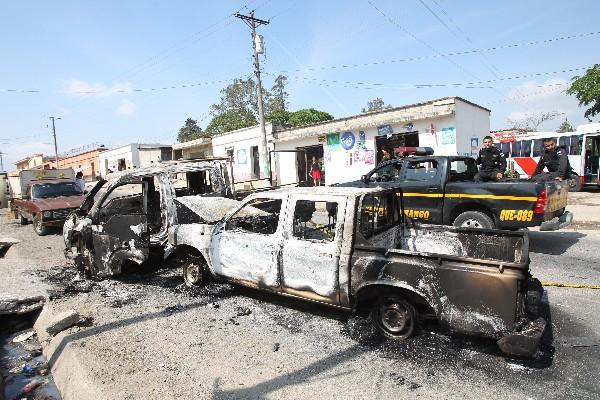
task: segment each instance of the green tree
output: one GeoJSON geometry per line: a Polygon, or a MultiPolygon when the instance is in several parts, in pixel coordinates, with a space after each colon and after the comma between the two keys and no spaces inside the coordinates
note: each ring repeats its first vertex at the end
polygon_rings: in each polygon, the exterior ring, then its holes
{"type": "Polygon", "coordinates": [[[211,135],[219,134],[231,131],[256,125],[257,121],[253,113],[248,110],[240,111],[234,109],[230,109],[215,116],[207,126],[206,128],[206,132],[211,135]]]}
{"type": "Polygon", "coordinates": [[[383,111],[381,110],[392,108],[391,104],[385,105],[385,102],[380,98],[378,97],[368,102],[366,108],[362,108],[361,112],[364,113],[372,112],[377,111],[383,111]]]}
{"type": "Polygon", "coordinates": [[[265,116],[265,120],[269,122],[275,123],[284,126],[289,125],[289,120],[291,113],[285,110],[281,109],[275,109],[270,112],[265,116]]]}
{"type": "Polygon", "coordinates": [[[197,139],[205,136],[205,135],[201,128],[198,126],[197,121],[191,118],[187,118],[183,126],[179,130],[177,138],[177,141],[181,143],[197,139]]]}
{"type": "Polygon", "coordinates": [[[211,113],[214,117],[231,110],[235,110],[245,115],[249,113],[253,114],[255,118],[258,116],[258,107],[255,82],[251,77],[245,80],[237,78],[239,79],[234,79],[234,82],[221,90],[221,98],[219,103],[211,105],[211,113]]]}
{"type": "Polygon", "coordinates": [[[584,76],[576,76],[572,78],[572,83],[566,92],[570,95],[574,95],[579,101],[579,105],[589,107],[586,111],[584,115],[591,122],[591,118],[600,113],[600,64],[595,64],[594,67],[588,69],[584,76]]]}
{"type": "Polygon", "coordinates": [[[576,131],[575,130],[571,124],[565,119],[565,121],[563,121],[557,130],[558,133],[572,132],[576,131]]]}
{"type": "Polygon", "coordinates": [[[285,90],[286,83],[287,81],[287,77],[283,75],[278,75],[275,79],[272,87],[270,92],[265,92],[266,105],[265,109],[267,114],[271,113],[276,110],[280,110],[287,111],[288,107],[288,103],[287,99],[289,95],[285,90]]]}
{"type": "Polygon", "coordinates": [[[297,126],[308,125],[331,120],[334,119],[332,115],[326,112],[316,110],[312,108],[295,111],[291,113],[287,123],[292,126],[297,126]]]}

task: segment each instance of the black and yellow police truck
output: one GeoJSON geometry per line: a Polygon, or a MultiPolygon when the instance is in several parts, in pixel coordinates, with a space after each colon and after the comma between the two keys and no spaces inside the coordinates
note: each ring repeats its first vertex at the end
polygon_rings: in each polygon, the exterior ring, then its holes
{"type": "Polygon", "coordinates": [[[450,225],[467,228],[506,229],[514,230],[521,228],[540,226],[540,230],[556,230],[571,224],[573,214],[564,210],[567,204],[568,186],[566,182],[555,181],[539,183],[523,179],[506,179],[499,182],[474,182],[477,166],[474,158],[463,156],[413,156],[383,162],[358,181],[339,184],[335,186],[382,187],[396,187],[402,189],[404,213],[407,217],[427,223],[450,225]]]}

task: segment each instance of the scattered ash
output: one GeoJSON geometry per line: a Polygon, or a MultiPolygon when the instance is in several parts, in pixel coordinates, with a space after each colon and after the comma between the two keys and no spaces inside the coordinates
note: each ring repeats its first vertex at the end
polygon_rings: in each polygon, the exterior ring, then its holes
{"type": "Polygon", "coordinates": [[[46,270],[38,270],[33,273],[45,282],[50,284],[52,288],[49,292],[50,299],[54,299],[68,297],[76,295],[80,293],[87,293],[93,290],[96,282],[84,278],[81,273],[72,267],[64,266],[56,266],[46,270]]]}

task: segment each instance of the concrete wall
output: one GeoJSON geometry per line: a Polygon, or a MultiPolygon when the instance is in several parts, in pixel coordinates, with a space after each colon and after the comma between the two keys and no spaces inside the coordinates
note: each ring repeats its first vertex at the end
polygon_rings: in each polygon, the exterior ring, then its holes
{"type": "MultiPolygon", "coordinates": [[[[233,149],[233,173],[235,182],[242,182],[266,177],[261,169],[259,177],[253,177],[252,172],[252,158],[251,149],[254,145],[258,147],[259,157],[262,156],[261,149],[261,134],[259,126],[245,128],[212,137],[212,153],[214,157],[227,157],[227,149],[233,149]]],[[[266,124],[267,142],[267,146],[269,151],[274,149],[271,124],[266,124]]],[[[274,181],[278,180],[276,170],[271,166],[274,181]]]]}
{"type": "Polygon", "coordinates": [[[125,159],[126,169],[131,169],[138,166],[139,162],[139,152],[137,148],[134,144],[130,144],[102,152],[99,157],[100,161],[100,167],[101,175],[107,175],[109,169],[116,173],[118,170],[118,159],[125,159]]]}
{"type": "Polygon", "coordinates": [[[139,163],[138,167],[145,167],[153,165],[157,165],[160,164],[161,158],[161,148],[140,148],[138,153],[139,155],[139,163]]]}
{"type": "Polygon", "coordinates": [[[456,104],[457,150],[456,151],[458,155],[476,156],[479,149],[482,148],[483,137],[489,135],[490,129],[490,112],[461,101],[457,99],[456,104]],[[477,145],[472,147],[471,139],[477,139],[477,145]]]}

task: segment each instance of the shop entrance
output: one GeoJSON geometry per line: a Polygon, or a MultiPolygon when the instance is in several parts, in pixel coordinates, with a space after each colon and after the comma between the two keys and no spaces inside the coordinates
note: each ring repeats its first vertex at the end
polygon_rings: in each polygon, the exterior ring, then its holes
{"type": "Polygon", "coordinates": [[[412,131],[410,132],[393,134],[388,137],[387,135],[383,136],[376,136],[375,141],[377,153],[377,164],[381,162],[382,156],[382,148],[389,148],[393,149],[397,147],[418,147],[419,145],[418,131],[412,131]]]}
{"type": "Polygon", "coordinates": [[[298,147],[297,160],[297,169],[299,186],[313,186],[314,184],[310,173],[313,155],[321,165],[321,185],[324,185],[325,179],[324,163],[323,162],[324,151],[322,145],[314,145],[316,146],[298,147]]]}

